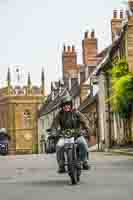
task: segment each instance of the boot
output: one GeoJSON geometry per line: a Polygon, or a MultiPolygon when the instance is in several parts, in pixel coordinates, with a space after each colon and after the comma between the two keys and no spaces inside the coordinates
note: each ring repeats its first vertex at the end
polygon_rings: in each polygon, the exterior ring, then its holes
{"type": "Polygon", "coordinates": [[[89,170],[90,168],[90,164],[89,166],[88,161],[84,161],[83,164],[83,170],[89,170]]]}
{"type": "Polygon", "coordinates": [[[65,167],[59,167],[58,172],[59,173],[65,173],[66,172],[65,167]]]}

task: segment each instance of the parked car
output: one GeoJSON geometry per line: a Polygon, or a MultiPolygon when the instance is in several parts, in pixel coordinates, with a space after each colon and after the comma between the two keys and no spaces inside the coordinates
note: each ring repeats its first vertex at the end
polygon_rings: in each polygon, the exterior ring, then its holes
{"type": "Polygon", "coordinates": [[[8,155],[9,149],[8,140],[2,140],[4,141],[0,141],[0,155],[8,155]]]}
{"type": "Polygon", "coordinates": [[[9,151],[9,145],[10,137],[7,133],[6,129],[5,128],[1,128],[0,131],[0,155],[7,155],[9,151]]]}

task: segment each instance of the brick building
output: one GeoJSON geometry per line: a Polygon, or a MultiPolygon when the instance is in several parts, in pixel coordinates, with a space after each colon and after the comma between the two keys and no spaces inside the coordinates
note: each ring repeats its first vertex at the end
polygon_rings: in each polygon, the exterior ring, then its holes
{"type": "MultiPolygon", "coordinates": [[[[41,135],[45,135],[47,134],[46,129],[50,127],[52,121],[59,110],[59,105],[62,95],[69,94],[73,97],[73,104],[76,109],[80,108],[79,107],[85,100],[90,94],[90,83],[88,82],[88,78],[89,78],[91,73],[95,70],[98,63],[100,62],[104,55],[104,52],[100,53],[98,53],[98,42],[94,31],[91,31],[89,35],[89,32],[85,32],[84,37],[82,41],[82,57],[83,63],[78,65],[77,60],[77,55],[76,48],[73,46],[65,46],[63,47],[62,56],[62,81],[53,82],[51,85],[51,92],[47,100],[40,110],[39,115],[39,121],[38,119],[39,128],[38,133],[39,131],[40,141],[41,139],[41,135]],[[60,83],[62,82],[63,84],[60,83]]],[[[91,115],[91,123],[94,124],[92,121],[95,121],[94,116],[96,113],[96,105],[95,103],[91,105],[93,108],[91,109],[92,113],[90,113],[89,118],[91,115]]]]}
{"type": "Polygon", "coordinates": [[[94,75],[97,75],[98,82],[99,88],[98,96],[99,108],[98,113],[99,117],[100,137],[100,142],[104,142],[105,148],[109,148],[113,145],[128,145],[133,143],[133,132],[132,134],[133,126],[133,113],[131,112],[129,117],[128,119],[124,119],[120,117],[119,113],[114,113],[112,110],[111,104],[106,100],[111,97],[112,93],[111,89],[112,85],[112,78],[107,72],[113,67],[113,63],[119,61],[125,57],[128,62],[128,70],[129,72],[133,72],[133,20],[133,1],[130,0],[128,1],[129,5],[129,9],[125,14],[123,11],[117,12],[119,11],[114,10],[113,17],[111,21],[112,39],[112,45],[111,45],[107,48],[106,55],[101,63],[100,63],[95,72],[94,75]]]}

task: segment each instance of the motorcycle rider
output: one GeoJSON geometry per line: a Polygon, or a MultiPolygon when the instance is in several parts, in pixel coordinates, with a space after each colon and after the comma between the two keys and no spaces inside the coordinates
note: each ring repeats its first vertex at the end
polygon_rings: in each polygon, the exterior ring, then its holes
{"type": "MultiPolygon", "coordinates": [[[[72,101],[72,97],[70,96],[64,96],[61,101],[60,108],[61,106],[61,109],[53,121],[51,127],[52,131],[54,129],[58,130],[59,127],[59,125],[61,130],[70,129],[77,129],[82,128],[86,130],[88,135],[88,139],[91,134],[92,134],[92,130],[91,129],[88,125],[88,121],[82,113],[73,109],[72,101]]],[[[81,135],[81,136],[76,139],[78,140],[76,140],[79,146],[80,155],[80,159],[83,163],[83,169],[88,170],[90,167],[88,163],[88,145],[84,137],[84,136],[81,135]]],[[[60,173],[64,173],[65,172],[64,159],[64,154],[63,150],[64,144],[64,140],[62,140],[61,137],[57,143],[56,148],[57,163],[58,161],[59,168],[58,172],[60,173]]]]}

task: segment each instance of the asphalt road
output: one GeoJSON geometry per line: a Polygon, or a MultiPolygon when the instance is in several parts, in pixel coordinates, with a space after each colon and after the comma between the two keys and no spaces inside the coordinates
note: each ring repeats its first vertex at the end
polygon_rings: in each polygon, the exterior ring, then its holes
{"type": "Polygon", "coordinates": [[[71,199],[76,200],[116,200],[133,200],[133,160],[128,157],[120,156],[103,155],[102,153],[92,153],[90,161],[91,167],[91,171],[84,171],[81,177],[81,182],[76,186],[71,185],[67,174],[60,175],[56,173],[57,168],[56,167],[55,155],[42,155],[22,156],[18,156],[0,157],[0,200],[42,200],[67,200],[71,199]]]}

